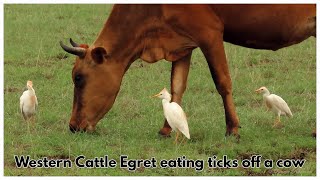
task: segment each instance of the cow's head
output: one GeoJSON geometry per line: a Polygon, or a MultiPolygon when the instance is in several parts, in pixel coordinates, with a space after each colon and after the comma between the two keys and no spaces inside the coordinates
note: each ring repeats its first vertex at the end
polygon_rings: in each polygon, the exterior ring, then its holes
{"type": "Polygon", "coordinates": [[[74,85],[74,95],[72,115],[69,123],[69,127],[72,132],[83,130],[94,131],[97,123],[109,110],[112,106],[114,102],[120,87],[122,76],[122,70],[117,62],[110,59],[104,47],[89,47],[88,45],[82,44],[78,45],[70,39],[71,46],[67,46],[60,42],[61,47],[67,52],[77,56],[72,72],[72,78],[74,85]]]}

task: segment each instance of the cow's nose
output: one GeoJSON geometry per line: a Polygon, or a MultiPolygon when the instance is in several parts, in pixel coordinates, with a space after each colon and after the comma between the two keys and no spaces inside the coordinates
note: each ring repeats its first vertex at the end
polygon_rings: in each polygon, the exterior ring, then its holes
{"type": "Polygon", "coordinates": [[[73,126],[70,124],[69,123],[69,128],[72,133],[76,133],[74,132],[78,130],[73,126]]]}

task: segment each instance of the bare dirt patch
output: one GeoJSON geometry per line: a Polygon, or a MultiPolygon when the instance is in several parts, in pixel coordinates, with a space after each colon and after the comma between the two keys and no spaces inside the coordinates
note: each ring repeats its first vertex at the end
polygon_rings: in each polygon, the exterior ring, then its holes
{"type": "Polygon", "coordinates": [[[21,92],[22,90],[22,89],[14,87],[8,87],[4,89],[4,94],[8,93],[12,93],[21,92]]]}

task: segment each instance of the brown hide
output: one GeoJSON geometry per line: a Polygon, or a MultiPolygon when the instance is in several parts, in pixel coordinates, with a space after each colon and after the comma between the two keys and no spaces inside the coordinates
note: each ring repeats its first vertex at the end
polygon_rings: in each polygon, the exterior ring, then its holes
{"type": "Polygon", "coordinates": [[[218,6],[212,6],[212,8],[215,12],[222,20],[224,24],[224,41],[250,48],[275,50],[301,42],[310,36],[316,36],[316,18],[315,20],[316,12],[315,5],[235,5],[220,5],[218,6]]]}
{"type": "MultiPolygon", "coordinates": [[[[120,87],[122,78],[132,62],[138,58],[142,59],[148,62],[155,62],[162,59],[172,61],[171,84],[172,101],[180,103],[185,90],[192,51],[195,47],[200,47],[207,61],[213,79],[217,89],[221,96],[224,104],[226,125],[226,135],[232,134],[238,136],[239,120],[236,113],[232,95],[232,85],[224,50],[223,41],[250,48],[275,50],[298,43],[311,36],[315,36],[316,21],[316,10],[315,5],[115,5],[108,19],[95,42],[90,46],[85,48],[85,57],[78,56],[73,72],[73,78],[75,85],[73,111],[70,121],[70,130],[74,131],[83,129],[94,130],[97,123],[112,107],[120,87]]],[[[164,127],[159,131],[163,135],[170,134],[171,129],[165,120],[164,127]]],[[[83,49],[79,49],[82,56],[83,49]]],[[[77,52],[71,53],[78,54],[79,48],[77,52]]]]}

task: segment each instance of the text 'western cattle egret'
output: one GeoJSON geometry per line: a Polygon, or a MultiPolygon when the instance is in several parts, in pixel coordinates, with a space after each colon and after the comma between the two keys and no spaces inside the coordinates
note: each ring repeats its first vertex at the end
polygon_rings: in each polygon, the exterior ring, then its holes
{"type": "Polygon", "coordinates": [[[34,88],[33,90],[33,85],[32,81],[27,81],[27,90],[23,92],[22,96],[20,98],[20,109],[23,116],[25,120],[27,120],[29,119],[35,114],[37,105],[38,105],[37,97],[36,96],[34,88]]]}
{"type": "Polygon", "coordinates": [[[189,140],[190,138],[190,137],[188,125],[186,116],[182,108],[175,102],[170,102],[171,100],[171,95],[167,90],[165,87],[161,92],[151,97],[157,97],[161,99],[162,99],[162,103],[164,112],[164,115],[168,123],[172,129],[172,130],[177,132],[176,133],[175,143],[177,143],[180,132],[185,135],[189,140]]]}
{"type": "Polygon", "coordinates": [[[281,97],[274,94],[270,94],[269,90],[265,87],[262,87],[258,89],[254,92],[261,93],[263,96],[263,100],[266,105],[268,109],[275,113],[277,116],[276,120],[274,124],[274,127],[281,125],[280,119],[280,115],[285,115],[289,117],[291,117],[293,116],[291,111],[287,104],[281,97]]]}

